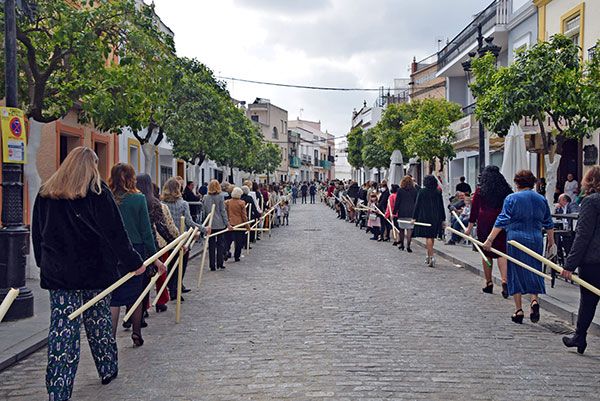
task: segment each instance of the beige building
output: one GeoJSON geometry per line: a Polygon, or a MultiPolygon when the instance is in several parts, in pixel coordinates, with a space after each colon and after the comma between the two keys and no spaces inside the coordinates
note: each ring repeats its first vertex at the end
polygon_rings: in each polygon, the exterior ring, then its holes
{"type": "Polygon", "coordinates": [[[409,94],[411,100],[416,100],[428,98],[445,98],[446,94],[446,78],[437,76],[438,64],[437,52],[436,53],[422,60],[418,61],[417,62],[415,57],[411,65],[410,85],[409,94]]]}
{"type": "MultiPolygon", "coordinates": [[[[600,37],[600,25],[597,21],[600,17],[600,0],[535,0],[534,2],[538,9],[538,40],[543,41],[558,33],[562,33],[571,38],[581,49],[582,60],[586,61],[598,51],[595,46],[600,37]]],[[[561,157],[559,172],[559,185],[563,183],[567,173],[574,173],[578,181],[581,181],[581,177],[591,165],[598,164],[598,147],[600,147],[600,136],[597,130],[592,137],[579,142],[572,140],[567,140],[560,151],[561,157]]]]}
{"type": "Polygon", "coordinates": [[[282,158],[282,162],[275,172],[275,177],[271,180],[276,181],[288,181],[289,177],[289,155],[288,132],[288,112],[281,108],[272,104],[269,99],[260,98],[256,98],[255,101],[247,106],[247,116],[259,126],[263,135],[264,140],[268,142],[275,143],[281,148],[282,158]]]}
{"type": "Polygon", "coordinates": [[[301,164],[299,177],[300,181],[309,180],[329,181],[335,177],[334,165],[335,161],[335,148],[334,135],[321,131],[321,121],[316,122],[297,118],[296,120],[291,120],[287,123],[291,131],[300,133],[300,140],[298,148],[298,152],[301,164]]]}

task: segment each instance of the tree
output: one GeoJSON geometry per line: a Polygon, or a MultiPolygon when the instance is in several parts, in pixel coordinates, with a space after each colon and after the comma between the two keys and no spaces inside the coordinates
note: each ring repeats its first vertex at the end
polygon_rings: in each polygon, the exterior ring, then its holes
{"type": "Polygon", "coordinates": [[[362,154],[364,139],[364,131],[362,127],[358,126],[350,131],[347,136],[348,146],[348,161],[350,165],[356,169],[359,169],[363,167],[363,161],[362,154]]]}
{"type": "MultiPolygon", "coordinates": [[[[494,57],[489,54],[474,61],[473,68],[475,80],[471,87],[472,92],[477,98],[476,115],[488,129],[502,137],[507,134],[512,123],[517,124],[524,118],[529,116],[539,127],[546,164],[546,178],[549,189],[555,186],[562,142],[567,138],[582,140],[600,126],[598,115],[598,60],[593,61],[587,66],[583,64],[580,58],[580,48],[569,38],[563,35],[555,35],[547,42],[541,42],[528,49],[517,53],[514,63],[506,67],[496,68],[494,57]]],[[[547,191],[547,198],[551,203],[552,191],[547,191]]]]}
{"type": "Polygon", "coordinates": [[[267,175],[267,182],[271,181],[270,180],[270,176],[276,171],[277,167],[281,164],[282,160],[281,149],[277,144],[266,142],[262,142],[259,148],[256,156],[255,165],[253,170],[257,172],[264,173],[267,175]]]}
{"type": "Polygon", "coordinates": [[[364,145],[362,151],[362,157],[364,164],[364,166],[370,169],[375,167],[379,172],[379,179],[381,179],[381,168],[389,166],[391,153],[385,149],[381,140],[381,136],[378,131],[378,127],[376,126],[364,132],[364,145]]]}
{"type": "Polygon", "coordinates": [[[455,137],[455,133],[450,128],[450,124],[462,116],[461,107],[457,104],[443,99],[431,98],[418,101],[415,101],[411,109],[413,118],[405,122],[402,126],[402,135],[405,139],[405,144],[408,154],[416,156],[422,159],[432,162],[437,158],[442,164],[445,159],[451,158],[455,156],[454,149],[452,143],[455,137]]]}
{"type": "MultiPolygon", "coordinates": [[[[99,85],[98,72],[104,69],[108,58],[113,57],[113,51],[127,36],[128,30],[135,26],[147,23],[143,14],[137,10],[133,0],[106,0],[91,2],[87,0],[37,0],[33,18],[18,18],[16,27],[18,48],[17,58],[20,71],[19,78],[19,91],[20,107],[24,109],[29,121],[28,162],[23,169],[28,183],[29,199],[35,199],[41,183],[37,168],[37,154],[40,144],[43,124],[57,120],[65,116],[87,94],[91,93],[99,85]]],[[[1,8],[0,21],[4,21],[3,7],[1,8]]],[[[2,74],[1,91],[4,91],[4,76],[2,74]]]]}
{"type": "Polygon", "coordinates": [[[388,105],[383,114],[381,119],[377,124],[378,128],[378,132],[381,137],[381,141],[384,147],[388,152],[392,152],[397,149],[401,151],[404,156],[406,153],[406,143],[407,131],[402,129],[405,123],[417,117],[419,102],[408,102],[410,103],[392,104],[388,105]]]}

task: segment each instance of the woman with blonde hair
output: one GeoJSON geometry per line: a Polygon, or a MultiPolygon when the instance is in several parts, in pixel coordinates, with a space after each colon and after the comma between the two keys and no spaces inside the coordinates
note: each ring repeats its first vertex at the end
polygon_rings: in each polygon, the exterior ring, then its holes
{"type": "MultiPolygon", "coordinates": [[[[581,278],[597,288],[600,288],[600,249],[600,166],[596,165],[589,169],[582,181],[582,188],[585,196],[582,201],[574,241],[566,261],[565,270],[560,274],[567,279],[571,279],[572,274],[577,268],[581,278]]],[[[587,331],[594,317],[600,297],[581,286],[580,289],[580,302],[575,335],[571,337],[563,337],[563,343],[568,347],[577,347],[577,352],[583,354],[587,346],[587,331]]]]}
{"type": "Polygon", "coordinates": [[[119,278],[118,263],[122,270],[140,275],[145,272],[142,259],[132,246],[124,227],[119,210],[109,189],[101,180],[97,165],[99,157],[88,147],[77,147],[71,151],[57,171],[44,183],[35,201],[31,225],[32,239],[36,263],[40,267],[41,287],[49,290],[51,314],[48,341],[48,364],[46,374],[46,385],[50,400],[70,400],[80,354],[80,326],[84,324],[91,352],[99,375],[103,384],[108,384],[118,374],[117,349],[111,326],[110,296],[104,298],[74,320],[68,320],[68,314],[81,306],[119,278]]]}
{"type": "MultiPolygon", "coordinates": [[[[217,180],[210,180],[207,194],[203,200],[203,209],[205,216],[210,213],[214,204],[215,208],[212,220],[211,230],[219,231],[227,228],[231,230],[224,202],[224,196],[222,192],[221,186],[217,180]]],[[[224,269],[225,245],[225,236],[222,234],[210,238],[208,243],[209,261],[210,270],[214,272],[217,268],[224,269]]]]}
{"type": "MultiPolygon", "coordinates": [[[[136,172],[130,164],[118,163],[112,167],[109,181],[109,185],[120,211],[127,234],[135,250],[144,258],[157,252],[145,196],[136,188],[136,172]]],[[[113,292],[111,303],[113,334],[116,338],[116,331],[121,307],[125,306],[128,311],[142,293],[144,286],[144,277],[133,277],[113,292]]],[[[133,330],[131,337],[135,348],[144,344],[141,332],[143,315],[143,305],[140,304],[134,311],[130,322],[126,322],[122,325],[127,328],[132,324],[133,330]]],[[[158,260],[156,264],[164,271],[164,265],[158,260]]],[[[120,275],[124,275],[127,271],[122,271],[120,275]]]]}
{"type": "MultiPolygon", "coordinates": [[[[192,227],[196,227],[199,228],[202,234],[210,234],[210,228],[205,229],[201,224],[194,222],[191,216],[189,206],[182,196],[182,187],[177,177],[173,177],[164,182],[161,198],[162,202],[167,206],[176,225],[179,227],[180,219],[183,215],[185,223],[185,231],[192,227]]],[[[177,276],[174,274],[168,284],[169,295],[171,300],[175,300],[177,295],[177,276]]],[[[187,269],[187,264],[189,253],[185,253],[183,267],[183,273],[184,277],[187,269]]],[[[182,292],[188,292],[189,290],[182,286],[182,292]]]]}

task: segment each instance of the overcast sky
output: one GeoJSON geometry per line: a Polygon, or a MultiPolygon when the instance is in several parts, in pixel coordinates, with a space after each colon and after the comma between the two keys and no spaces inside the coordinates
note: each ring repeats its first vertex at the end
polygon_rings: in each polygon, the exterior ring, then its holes
{"type": "MultiPolygon", "coordinates": [[[[216,75],[263,81],[321,86],[360,87],[392,86],[393,79],[408,77],[412,57],[425,58],[438,50],[438,39],[442,43],[458,34],[468,23],[474,14],[483,9],[492,0],[180,0],[155,0],[157,15],[174,31],[177,51],[179,56],[195,57],[212,69],[216,75]]],[[[349,131],[352,109],[361,107],[364,99],[371,106],[378,94],[371,92],[327,92],[284,88],[228,81],[228,89],[234,98],[251,102],[257,97],[269,98],[273,104],[288,110],[290,120],[299,116],[303,118],[322,122],[322,128],[337,136],[345,135],[349,131]]]]}

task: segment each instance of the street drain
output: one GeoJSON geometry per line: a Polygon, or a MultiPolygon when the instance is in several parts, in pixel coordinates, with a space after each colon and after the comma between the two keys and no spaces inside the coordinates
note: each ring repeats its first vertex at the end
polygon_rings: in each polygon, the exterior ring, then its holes
{"type": "Polygon", "coordinates": [[[540,327],[541,326],[551,331],[556,334],[570,334],[574,333],[573,329],[566,325],[561,323],[554,322],[552,323],[540,323],[540,327]]]}
{"type": "Polygon", "coordinates": [[[305,229],[302,231],[322,231],[321,229],[315,228],[311,228],[309,229],[305,229]]]}

